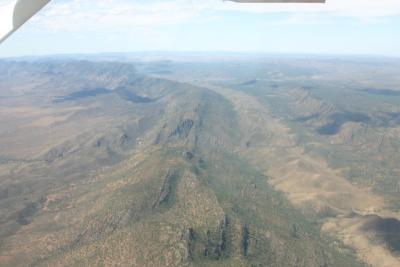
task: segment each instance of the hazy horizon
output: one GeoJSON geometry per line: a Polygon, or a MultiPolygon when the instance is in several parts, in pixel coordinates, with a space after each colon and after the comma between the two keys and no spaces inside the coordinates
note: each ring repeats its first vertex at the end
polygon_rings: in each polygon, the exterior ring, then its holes
{"type": "Polygon", "coordinates": [[[141,57],[187,57],[191,56],[200,58],[203,57],[216,56],[221,58],[232,57],[247,57],[255,56],[263,58],[274,57],[300,57],[331,58],[331,57],[363,59],[364,58],[377,58],[396,59],[400,59],[400,55],[371,54],[343,53],[312,53],[292,52],[244,51],[230,51],[226,50],[216,51],[218,50],[202,51],[178,50],[174,51],[152,50],[145,50],[139,51],[108,51],[100,52],[64,53],[34,54],[25,54],[14,56],[8,56],[0,55],[0,60],[9,60],[31,58],[31,59],[56,58],[64,59],[65,58],[74,58],[81,57],[94,58],[107,56],[114,57],[134,57],[132,56],[141,57]]]}
{"type": "Polygon", "coordinates": [[[79,0],[71,1],[60,0],[53,1],[9,39],[0,46],[0,58],[28,55],[81,54],[96,53],[120,53],[128,51],[232,51],[256,53],[333,54],[400,56],[400,2],[393,0],[374,2],[367,2],[360,0],[342,0],[328,1],[324,4],[243,4],[213,0],[205,0],[200,3],[193,0],[141,1],[114,0],[95,3],[79,0]]]}

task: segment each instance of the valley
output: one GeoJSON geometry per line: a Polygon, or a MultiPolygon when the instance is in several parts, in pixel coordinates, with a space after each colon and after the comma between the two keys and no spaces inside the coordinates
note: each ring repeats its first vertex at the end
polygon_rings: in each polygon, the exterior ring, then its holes
{"type": "Polygon", "coordinates": [[[303,266],[400,266],[398,233],[399,213],[400,111],[398,61],[390,59],[379,65],[370,64],[375,59],[308,59],[293,57],[238,58],[222,60],[179,58],[136,61],[127,57],[123,62],[49,59],[30,62],[0,61],[0,266],[303,266]]]}

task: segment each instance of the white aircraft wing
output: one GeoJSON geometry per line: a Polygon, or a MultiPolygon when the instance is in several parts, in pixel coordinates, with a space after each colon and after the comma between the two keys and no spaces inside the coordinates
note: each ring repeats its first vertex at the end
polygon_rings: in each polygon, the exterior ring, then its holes
{"type": "Polygon", "coordinates": [[[0,43],[1,43],[21,26],[47,4],[51,1],[49,0],[0,0],[0,43]]]}

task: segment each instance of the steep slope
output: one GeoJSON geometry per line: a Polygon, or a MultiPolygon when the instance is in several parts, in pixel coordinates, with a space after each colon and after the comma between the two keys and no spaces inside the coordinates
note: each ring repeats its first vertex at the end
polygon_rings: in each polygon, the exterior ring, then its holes
{"type": "Polygon", "coordinates": [[[1,73],[3,89],[0,142],[4,149],[1,154],[0,207],[0,265],[5,266],[286,266],[361,266],[348,248],[322,235],[317,224],[310,221],[279,193],[270,186],[270,179],[248,162],[241,151],[264,137],[255,138],[248,144],[248,126],[239,115],[236,105],[220,94],[206,88],[140,75],[131,66],[116,63],[62,62],[44,63],[2,63],[8,71],[1,73]]]}
{"type": "MultiPolygon", "coordinates": [[[[275,189],[284,192],[289,201],[311,220],[321,225],[324,232],[354,248],[359,258],[373,266],[400,266],[398,245],[398,239],[394,233],[400,219],[399,204],[399,123],[397,114],[400,107],[398,92],[400,62],[396,59],[356,59],[352,58],[336,59],[322,57],[313,59],[305,58],[300,62],[292,58],[263,57],[251,63],[240,61],[190,63],[170,62],[168,69],[163,65],[164,74],[158,76],[208,87],[230,100],[234,104],[243,132],[239,154],[270,177],[270,183],[275,189]]],[[[149,66],[158,66],[152,62],[149,66]]]]}

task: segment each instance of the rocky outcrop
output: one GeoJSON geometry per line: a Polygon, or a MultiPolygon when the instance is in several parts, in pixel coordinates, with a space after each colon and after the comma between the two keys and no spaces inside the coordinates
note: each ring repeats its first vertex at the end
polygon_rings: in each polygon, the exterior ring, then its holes
{"type": "Polygon", "coordinates": [[[229,256],[229,236],[230,232],[229,221],[228,216],[224,215],[219,224],[216,230],[212,231],[213,230],[206,230],[206,240],[203,251],[203,256],[214,260],[218,260],[229,256]]]}
{"type": "Polygon", "coordinates": [[[218,228],[217,235],[217,243],[214,250],[214,253],[217,259],[218,259],[228,254],[227,252],[228,240],[228,234],[229,228],[228,230],[229,222],[228,218],[225,214],[223,218],[224,219],[222,219],[218,228]]]}
{"type": "Polygon", "coordinates": [[[194,121],[190,119],[185,119],[178,123],[177,127],[172,131],[169,137],[177,138],[178,139],[187,138],[189,135],[191,130],[194,125],[194,121]]]}
{"type": "Polygon", "coordinates": [[[153,209],[158,209],[164,206],[168,206],[172,204],[173,200],[173,195],[177,181],[178,177],[178,173],[177,170],[169,170],[164,179],[164,181],[159,194],[156,201],[155,201],[153,205],[153,209]]]}
{"type": "Polygon", "coordinates": [[[246,257],[248,256],[249,245],[250,239],[250,234],[249,227],[246,223],[243,227],[242,232],[242,239],[241,244],[242,246],[243,256],[246,257]]]}
{"type": "Polygon", "coordinates": [[[194,229],[193,228],[189,228],[185,230],[185,231],[183,239],[186,241],[188,259],[190,260],[194,260],[195,244],[196,241],[194,229]]]}
{"type": "Polygon", "coordinates": [[[192,228],[185,229],[183,235],[183,239],[186,243],[188,259],[194,261],[206,258],[214,261],[221,260],[227,258],[231,256],[230,246],[231,238],[231,229],[229,219],[225,214],[215,229],[210,228],[205,230],[206,231],[192,228]]]}

